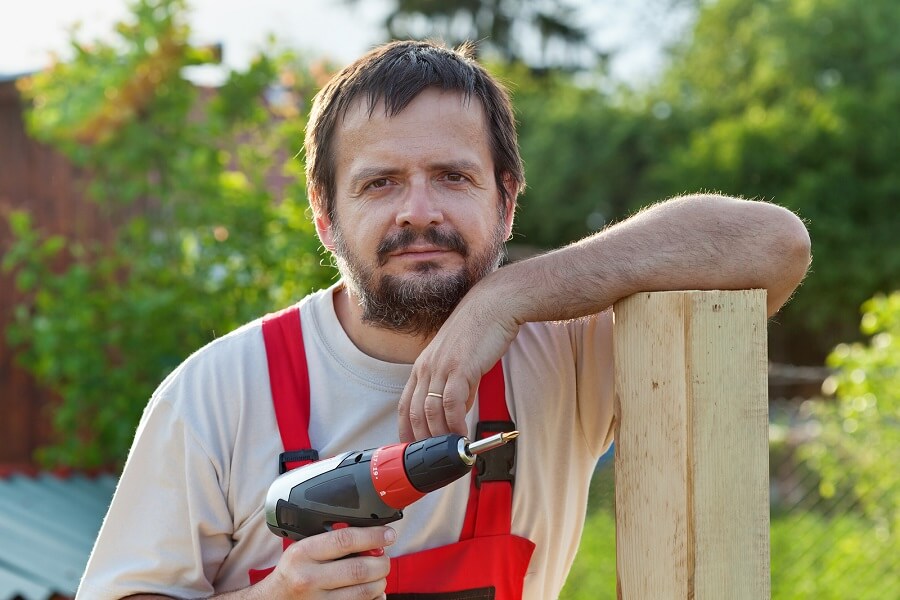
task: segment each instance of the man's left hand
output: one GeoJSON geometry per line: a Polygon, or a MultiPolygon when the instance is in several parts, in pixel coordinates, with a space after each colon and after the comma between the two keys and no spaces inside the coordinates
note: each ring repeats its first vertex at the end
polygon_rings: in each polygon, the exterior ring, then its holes
{"type": "Polygon", "coordinates": [[[507,309],[509,302],[497,301],[497,292],[488,283],[489,276],[468,293],[414,363],[412,374],[401,396],[398,412],[400,442],[407,442],[450,433],[467,435],[466,414],[473,404],[481,377],[501,358],[518,332],[519,324],[507,309]]]}

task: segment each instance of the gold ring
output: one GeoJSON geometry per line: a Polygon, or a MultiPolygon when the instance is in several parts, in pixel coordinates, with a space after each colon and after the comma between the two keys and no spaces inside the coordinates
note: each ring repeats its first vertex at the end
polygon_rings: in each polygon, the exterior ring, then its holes
{"type": "Polygon", "coordinates": [[[443,395],[438,393],[433,392],[429,392],[425,395],[427,396],[439,398],[443,399],[443,395]]]}

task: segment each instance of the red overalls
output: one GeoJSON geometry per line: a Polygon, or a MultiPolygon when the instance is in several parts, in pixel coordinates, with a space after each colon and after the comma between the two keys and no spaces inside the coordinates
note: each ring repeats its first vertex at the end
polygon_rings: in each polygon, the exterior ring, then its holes
{"type": "MultiPolygon", "coordinates": [[[[516,600],[521,599],[525,573],[535,546],[530,540],[511,534],[512,481],[508,474],[492,472],[506,470],[493,461],[480,477],[474,468],[467,508],[459,542],[436,548],[392,558],[386,592],[392,600],[516,600]]],[[[311,448],[308,431],[310,411],[309,380],[302,339],[299,308],[291,307],[264,318],[262,327],[267,355],[269,375],[277,420],[285,451],[280,460],[288,470],[311,461],[295,461],[297,453],[291,451],[311,448]]],[[[479,437],[513,428],[506,405],[502,366],[499,361],[482,379],[479,386],[479,437]]],[[[251,583],[257,583],[274,568],[250,572],[251,583]]],[[[291,542],[285,538],[285,547],[291,542]]]]}

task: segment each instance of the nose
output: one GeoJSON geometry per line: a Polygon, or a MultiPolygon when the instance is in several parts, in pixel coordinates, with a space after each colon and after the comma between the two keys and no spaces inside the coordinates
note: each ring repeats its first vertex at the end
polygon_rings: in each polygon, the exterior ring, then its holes
{"type": "Polygon", "coordinates": [[[401,227],[424,228],[443,223],[443,214],[438,200],[427,181],[411,181],[401,207],[396,216],[396,224],[401,227]]]}

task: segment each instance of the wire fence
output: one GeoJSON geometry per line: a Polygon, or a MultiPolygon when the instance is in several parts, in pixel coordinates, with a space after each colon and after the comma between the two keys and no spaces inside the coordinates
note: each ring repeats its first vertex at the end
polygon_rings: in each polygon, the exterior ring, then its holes
{"type": "MultiPolygon", "coordinates": [[[[813,403],[825,400],[805,400],[801,402],[775,402],[770,407],[770,464],[772,597],[779,599],[817,599],[900,600],[900,513],[897,509],[900,502],[900,445],[872,447],[870,456],[842,457],[842,445],[823,441],[824,424],[811,409],[813,403]],[[829,461],[818,460],[822,453],[833,453],[829,461]],[[870,468],[877,464],[883,465],[880,469],[870,468]]],[[[843,435],[848,438],[856,432],[847,430],[843,435]]]]}
{"type": "MultiPolygon", "coordinates": [[[[864,478],[851,465],[824,474],[813,459],[822,449],[822,423],[808,412],[809,400],[774,402],[770,405],[771,593],[772,600],[900,600],[900,486],[900,445],[887,448],[887,453],[867,458],[890,466],[876,483],[864,478]]],[[[608,459],[601,462],[594,477],[587,521],[578,556],[560,599],[565,600],[600,600],[616,598],[615,558],[614,466],[608,459]]]]}

